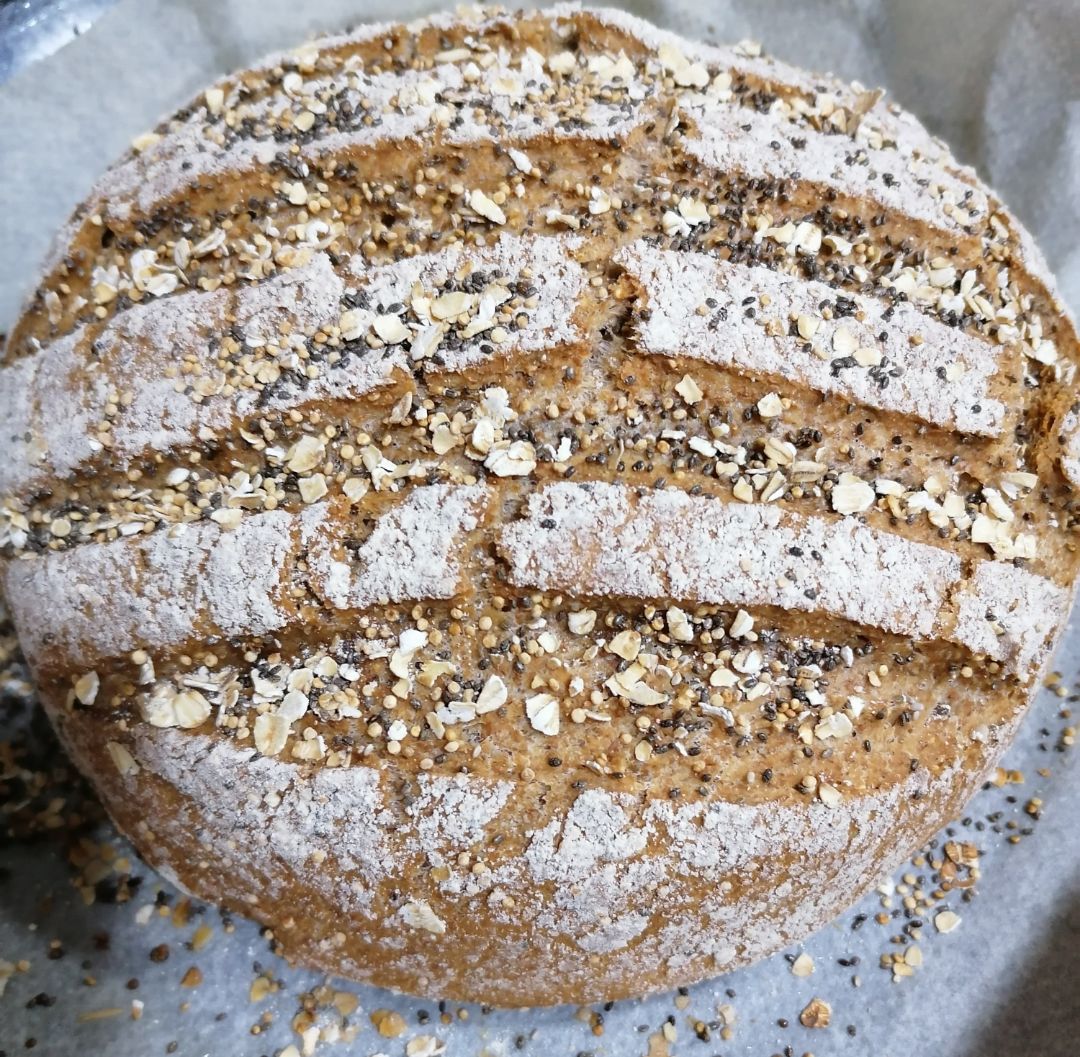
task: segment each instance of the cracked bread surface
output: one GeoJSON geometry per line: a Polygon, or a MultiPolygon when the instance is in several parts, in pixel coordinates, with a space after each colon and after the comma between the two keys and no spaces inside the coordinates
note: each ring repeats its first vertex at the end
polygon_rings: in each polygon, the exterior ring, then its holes
{"type": "Polygon", "coordinates": [[[592,1001],[682,985],[763,956],[820,927],[965,804],[1016,730],[1066,622],[1077,566],[1072,535],[1080,430],[1074,395],[1077,333],[1030,238],[973,173],[880,93],[805,73],[740,47],[693,44],[617,11],[562,6],[524,15],[479,8],[315,42],[222,81],[134,144],[74,214],[0,360],[0,576],[25,654],[62,740],[146,860],[187,890],[265,922],[286,954],[325,970],[403,990],[509,1006],[592,1001]]]}

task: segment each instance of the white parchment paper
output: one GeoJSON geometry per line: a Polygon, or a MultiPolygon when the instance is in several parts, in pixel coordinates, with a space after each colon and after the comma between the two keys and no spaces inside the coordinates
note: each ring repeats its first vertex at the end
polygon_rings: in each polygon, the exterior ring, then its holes
{"type": "MultiPolygon", "coordinates": [[[[669,1014],[677,1018],[676,1054],[763,1057],[792,1045],[794,1053],[928,1057],[974,1057],[978,1054],[1072,1057],[1079,1051],[1080,845],[1071,807],[1080,791],[1080,753],[1056,755],[1050,731],[1061,703],[1043,695],[1008,760],[1031,776],[1011,816],[1024,823],[1023,800],[1047,790],[1048,812],[1024,852],[966,829],[987,852],[987,878],[965,919],[962,929],[933,946],[918,977],[897,987],[875,964],[838,965],[869,944],[852,936],[850,913],[806,944],[819,966],[813,978],[795,979],[781,956],[692,990],[686,1012],[669,995],[615,1006],[601,1038],[566,1010],[472,1015],[468,1022],[440,1025],[436,1005],[359,987],[362,1022],[377,1007],[400,1009],[410,1027],[399,1040],[381,1040],[368,1027],[355,1044],[326,1052],[402,1055],[406,1040],[427,1032],[447,1042],[450,1054],[644,1056],[651,1035],[669,1014]],[[718,1003],[733,1003],[739,1018],[733,1040],[701,1044],[687,1025],[688,1015],[715,1020],[718,1003]],[[797,1026],[798,1011],[816,993],[834,1003],[834,1028],[815,1032],[797,1026]],[[427,1028],[417,1024],[418,1008],[434,1016],[427,1028]]],[[[625,7],[686,35],[730,41],[751,36],[786,61],[887,87],[985,177],[1036,235],[1075,310],[1080,298],[1080,0],[636,0],[625,7]]],[[[123,0],[80,38],[0,88],[0,330],[12,322],[53,233],[103,169],[138,134],[224,72],[320,31],[340,30],[363,20],[408,18],[433,9],[429,0],[123,0]]],[[[299,990],[319,977],[273,964],[286,989],[257,1011],[246,1003],[253,959],[274,963],[255,927],[245,924],[181,964],[150,965],[145,951],[163,940],[179,943],[167,924],[136,925],[131,914],[110,906],[85,909],[67,886],[67,867],[55,854],[28,849],[0,856],[21,883],[0,888],[0,959],[30,958],[31,972],[14,977],[0,1003],[0,1048],[19,1053],[32,1035],[50,1057],[101,1053],[147,1057],[175,1041],[177,1054],[272,1055],[296,1039],[289,1027],[299,990]],[[97,991],[74,989],[68,963],[46,961],[26,925],[45,893],[55,897],[48,921],[75,957],[87,956],[102,980],[97,991]],[[131,1002],[123,980],[138,971],[145,1018],[78,1022],[80,1012],[131,1002]],[[205,975],[203,988],[183,995],[191,1009],[179,1009],[178,971],[196,959],[205,975]],[[49,1016],[25,1003],[44,990],[60,996],[49,1016]],[[257,1039],[249,1030],[264,1008],[274,1012],[275,1022],[257,1039]],[[112,934],[111,952],[96,952],[89,938],[98,927],[112,934]]],[[[1075,627],[1059,653],[1059,667],[1075,676],[1080,640],[1075,627]]],[[[1000,801],[976,800],[971,816],[979,820],[1000,801]]],[[[871,896],[857,909],[873,915],[879,903],[871,896]]]]}

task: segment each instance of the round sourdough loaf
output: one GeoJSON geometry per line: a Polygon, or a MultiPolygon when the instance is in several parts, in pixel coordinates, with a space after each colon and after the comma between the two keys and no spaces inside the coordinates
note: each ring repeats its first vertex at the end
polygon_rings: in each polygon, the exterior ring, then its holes
{"type": "Polygon", "coordinates": [[[1037,250],[999,201],[909,116],[871,92],[764,59],[753,46],[703,47],[614,11],[556,7],[536,15],[476,10],[314,42],[222,82],[136,142],[75,214],[7,346],[0,379],[3,586],[44,703],[65,744],[146,860],[184,889],[265,922],[283,953],[321,969],[403,990],[508,1005],[592,1001],[685,984],[765,955],[821,926],[960,809],[1015,731],[1066,619],[1074,576],[1080,419],[1073,406],[1078,339],[1037,250]]]}

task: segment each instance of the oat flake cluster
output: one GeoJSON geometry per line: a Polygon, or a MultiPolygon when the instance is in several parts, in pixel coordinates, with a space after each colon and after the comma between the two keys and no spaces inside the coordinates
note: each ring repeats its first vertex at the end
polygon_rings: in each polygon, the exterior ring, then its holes
{"type": "Polygon", "coordinates": [[[318,41],[220,83],[135,143],[71,219],[0,365],[0,573],[24,652],[63,741],[144,857],[188,891],[265,921],[287,953],[331,971],[395,988],[514,1006],[608,998],[686,983],[762,956],[820,926],[964,805],[1009,741],[1046,666],[1072,600],[1080,424],[1072,393],[1077,334],[1029,237],[972,173],[880,93],[803,73],[740,47],[695,45],[619,12],[563,6],[527,15],[480,9],[318,41]]]}

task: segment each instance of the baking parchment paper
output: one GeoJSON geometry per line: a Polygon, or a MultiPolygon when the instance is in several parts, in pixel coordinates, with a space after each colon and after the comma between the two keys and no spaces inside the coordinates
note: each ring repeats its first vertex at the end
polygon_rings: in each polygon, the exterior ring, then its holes
{"type": "MultiPolygon", "coordinates": [[[[784,954],[690,990],[602,1008],[602,1035],[586,1015],[569,1008],[514,1012],[448,1005],[442,1018],[438,1004],[338,982],[333,985],[358,997],[360,1006],[347,1020],[361,1029],[352,1042],[318,1042],[318,1053],[403,1055],[410,1040],[418,1057],[437,1039],[453,1055],[661,1057],[662,1053],[760,1057],[776,1053],[887,1057],[1075,1057],[1080,1051],[1080,752],[1060,752],[1063,701],[1044,691],[1005,762],[1025,774],[1025,784],[981,793],[954,832],[982,849],[983,878],[970,905],[951,895],[946,904],[963,922],[947,936],[924,928],[923,965],[898,984],[876,962],[904,921],[878,926],[881,894],[873,894],[805,944],[817,967],[811,977],[795,977],[784,954]],[[797,1015],[814,995],[830,1002],[833,1021],[828,1029],[803,1028],[797,1015]],[[377,1009],[400,1011],[408,1028],[392,1040],[377,1036],[368,1018],[377,1009]],[[693,1021],[718,1022],[721,1004],[734,1009],[733,1037],[696,1038],[693,1021]],[[1038,825],[1023,809],[1033,796],[1044,801],[1038,825]]],[[[1073,309],[1080,307],[1080,0],[802,0],[736,0],[701,5],[690,0],[645,0],[623,6],[692,37],[763,40],[767,51],[800,65],[883,86],[974,165],[1037,236],[1073,309]]],[[[291,1025],[300,995],[324,982],[318,974],[292,969],[273,955],[255,925],[241,921],[226,935],[213,908],[200,919],[214,926],[214,939],[198,952],[183,947],[193,932],[130,906],[84,905],[57,845],[46,843],[0,849],[0,964],[28,959],[30,970],[12,975],[0,1000],[0,1053],[32,1052],[58,1057],[93,1054],[127,1057],[167,1054],[248,1057],[304,1044],[291,1025]],[[256,1005],[248,999],[256,962],[282,985],[256,1005]],[[163,941],[171,946],[169,961],[152,962],[147,953],[163,941]],[[182,989],[180,978],[197,964],[202,984],[182,989]],[[45,957],[52,939],[60,940],[63,958],[45,957]],[[144,1003],[140,1020],[129,1017],[133,997],[144,1003]]],[[[80,38],[0,87],[0,329],[12,322],[54,232],[101,171],[139,134],[223,72],[318,32],[339,30],[366,20],[407,18],[433,10],[431,0],[122,0],[80,38]]],[[[1073,625],[1056,662],[1071,689],[1080,666],[1080,628],[1073,625]]],[[[145,907],[170,886],[136,863],[145,880],[135,902],[145,907]]]]}

